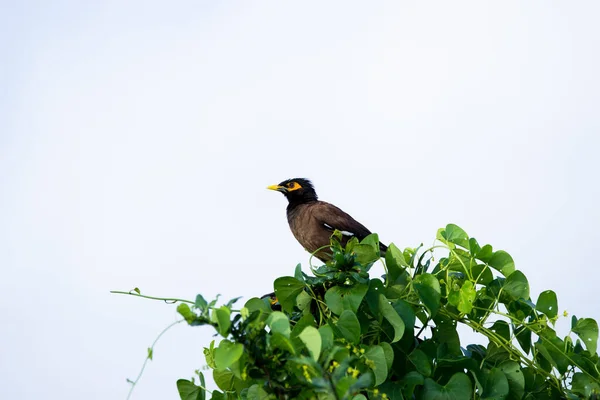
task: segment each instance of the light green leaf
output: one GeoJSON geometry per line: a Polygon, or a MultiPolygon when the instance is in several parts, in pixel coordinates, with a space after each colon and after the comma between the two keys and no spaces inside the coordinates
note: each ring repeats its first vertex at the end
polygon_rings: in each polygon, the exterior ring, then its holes
{"type": "Polygon", "coordinates": [[[348,310],[344,310],[341,314],[336,325],[337,328],[345,339],[354,344],[358,343],[360,339],[360,324],[356,316],[352,311],[348,310]]]}
{"type": "Polygon", "coordinates": [[[405,270],[409,266],[405,259],[401,250],[394,244],[390,243],[387,250],[385,255],[385,259],[387,270],[387,278],[386,276],[387,284],[389,285],[395,282],[398,278],[405,270]]]}
{"type": "Polygon", "coordinates": [[[213,311],[215,313],[218,326],[218,331],[223,337],[227,337],[228,332],[231,325],[230,314],[231,312],[229,308],[223,306],[213,311]]]}
{"type": "Polygon", "coordinates": [[[242,344],[238,343],[234,343],[228,340],[224,339],[219,344],[218,348],[216,348],[214,354],[215,362],[217,369],[224,369],[229,367],[237,361],[242,356],[244,348],[242,344]]]}
{"type": "Polygon", "coordinates": [[[271,394],[268,394],[262,387],[257,384],[253,384],[248,390],[246,399],[249,400],[268,400],[275,399],[275,396],[271,394]]]}
{"type": "Polygon", "coordinates": [[[387,321],[391,324],[394,329],[394,338],[392,339],[392,343],[399,341],[402,337],[404,333],[405,329],[405,325],[401,317],[396,311],[390,304],[388,300],[383,294],[379,294],[379,308],[380,312],[387,321]]]}
{"type": "Polygon", "coordinates": [[[301,291],[304,290],[305,284],[297,279],[293,277],[282,277],[274,280],[274,286],[275,294],[284,311],[291,313],[293,309],[296,304],[296,300],[301,291]]]}
{"type": "Polygon", "coordinates": [[[267,320],[267,324],[269,327],[272,333],[277,332],[288,338],[290,337],[290,332],[291,332],[289,320],[287,316],[283,313],[279,311],[274,311],[276,312],[271,313],[267,320]]]}
{"type": "Polygon", "coordinates": [[[373,367],[371,367],[375,376],[375,387],[381,384],[386,381],[388,369],[385,354],[383,348],[380,346],[376,345],[369,348],[364,355],[365,358],[373,362],[373,367]]]}
{"type": "Polygon", "coordinates": [[[330,349],[333,345],[334,341],[334,336],[332,328],[328,325],[324,325],[320,327],[319,326],[318,330],[321,337],[322,348],[326,351],[330,349]]]}
{"type": "Polygon", "coordinates": [[[321,337],[319,331],[315,328],[311,326],[308,326],[300,333],[299,338],[304,343],[310,354],[312,358],[316,361],[318,360],[320,355],[322,343],[321,337]]]}
{"type": "Polygon", "coordinates": [[[472,311],[473,307],[473,303],[475,299],[476,295],[476,289],[471,281],[465,281],[460,290],[459,297],[458,305],[458,309],[461,313],[468,314],[472,311]]]}
{"type": "Polygon", "coordinates": [[[189,306],[185,303],[180,303],[177,307],[177,312],[190,324],[196,319],[197,315],[193,312],[191,310],[189,306]]]}
{"type": "Polygon", "coordinates": [[[419,297],[429,311],[432,317],[436,315],[438,310],[439,310],[441,297],[441,291],[438,279],[433,275],[427,273],[423,273],[415,278],[413,282],[414,287],[419,297]]]}
{"type": "Polygon", "coordinates": [[[447,241],[453,243],[462,247],[469,250],[469,238],[467,234],[463,229],[458,226],[454,224],[448,224],[445,229],[441,234],[447,241]]]}

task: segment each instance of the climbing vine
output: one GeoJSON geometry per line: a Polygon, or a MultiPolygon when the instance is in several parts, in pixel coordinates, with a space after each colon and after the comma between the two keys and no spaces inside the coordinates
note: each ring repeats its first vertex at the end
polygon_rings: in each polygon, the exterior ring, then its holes
{"type": "MultiPolygon", "coordinates": [[[[205,360],[219,389],[210,392],[205,388],[203,372],[196,371],[198,379],[176,381],[181,399],[336,399],[340,400],[387,399],[596,399],[600,393],[600,362],[597,354],[598,326],[594,319],[571,317],[571,330],[562,337],[554,328],[558,318],[567,318],[566,312],[560,315],[556,293],[546,289],[533,303],[527,279],[507,252],[480,244],[457,225],[450,224],[438,231],[436,246],[401,249],[391,243],[384,258],[380,259],[378,237],[372,234],[360,242],[354,238],[344,247],[340,245],[341,236],[336,232],[331,239],[332,260],[305,273],[299,264],[292,276],[279,277],[274,283],[274,296],[250,299],[238,310],[233,310],[236,298],[218,307],[216,299],[208,303],[200,294],[195,300],[163,299],[178,303],[177,310],[190,326],[212,326],[222,339],[208,344],[204,351],[205,360]],[[483,344],[462,344],[457,330],[458,323],[465,325],[482,335],[488,342],[483,344]],[[386,272],[382,277],[370,277],[369,270],[381,259],[386,272]]],[[[146,297],[137,290],[126,294],[146,297]]]]}

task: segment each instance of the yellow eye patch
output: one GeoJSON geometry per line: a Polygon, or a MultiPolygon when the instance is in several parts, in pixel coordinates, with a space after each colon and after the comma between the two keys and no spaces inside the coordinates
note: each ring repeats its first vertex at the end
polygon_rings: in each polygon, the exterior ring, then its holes
{"type": "Polygon", "coordinates": [[[286,187],[288,191],[292,191],[297,190],[302,188],[302,186],[296,182],[291,182],[287,184],[286,187]]]}

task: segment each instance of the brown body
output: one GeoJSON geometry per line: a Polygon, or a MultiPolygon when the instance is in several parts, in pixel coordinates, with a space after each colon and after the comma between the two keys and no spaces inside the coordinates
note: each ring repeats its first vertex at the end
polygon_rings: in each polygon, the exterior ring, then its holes
{"type": "MultiPolygon", "coordinates": [[[[335,229],[342,233],[342,244],[345,245],[348,240],[353,237],[361,240],[371,233],[368,229],[339,208],[329,203],[318,200],[312,184],[307,179],[297,178],[285,181],[277,185],[270,186],[269,189],[280,191],[288,198],[287,217],[291,231],[300,244],[310,253],[314,253],[316,257],[323,261],[331,260],[331,252],[329,248],[330,238],[335,229]]],[[[380,244],[382,254],[387,248],[384,244],[380,244]]]]}

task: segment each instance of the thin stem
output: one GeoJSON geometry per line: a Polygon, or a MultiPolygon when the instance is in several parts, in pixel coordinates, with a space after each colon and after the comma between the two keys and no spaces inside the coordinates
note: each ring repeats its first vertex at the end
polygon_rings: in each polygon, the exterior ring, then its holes
{"type": "Polygon", "coordinates": [[[126,400],[129,400],[136,385],[140,379],[143,373],[147,363],[153,353],[154,348],[156,344],[163,334],[176,325],[186,320],[182,319],[177,321],[176,321],[171,324],[164,329],[156,338],[149,349],[149,352],[135,381],[131,381],[131,387],[126,400]]]}
{"type": "Polygon", "coordinates": [[[150,296],[140,294],[136,292],[131,291],[127,292],[123,291],[110,291],[110,293],[117,294],[131,295],[132,296],[145,298],[154,300],[158,300],[173,304],[179,302],[191,304],[195,304],[195,302],[189,300],[177,298],[166,298],[150,296]]]}

